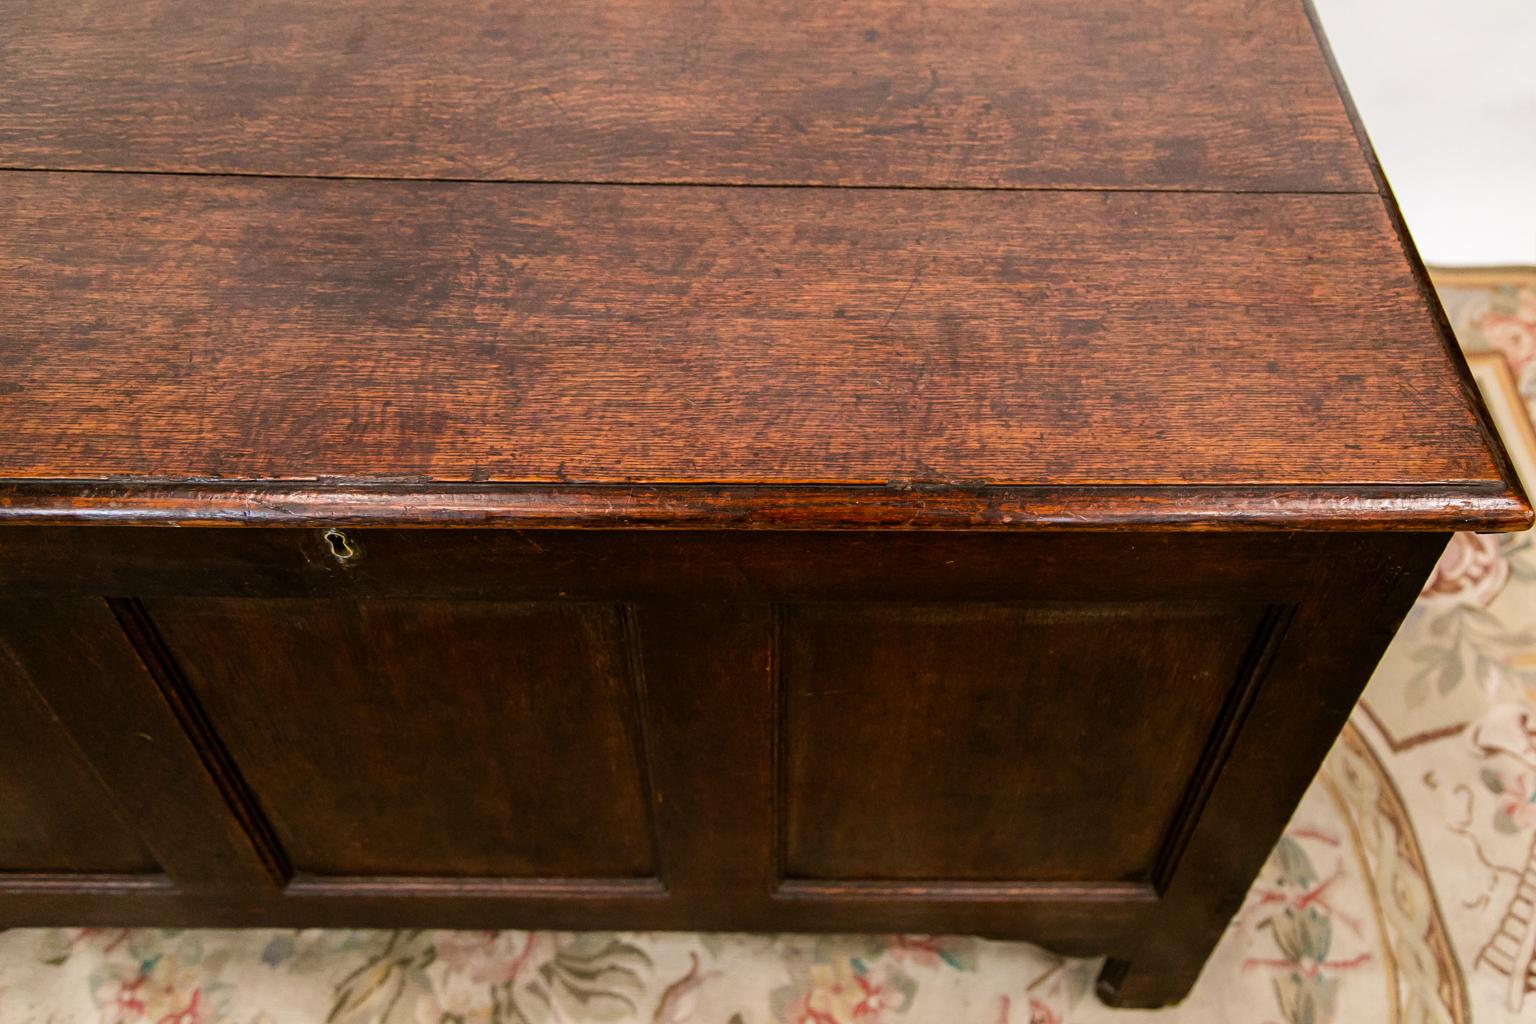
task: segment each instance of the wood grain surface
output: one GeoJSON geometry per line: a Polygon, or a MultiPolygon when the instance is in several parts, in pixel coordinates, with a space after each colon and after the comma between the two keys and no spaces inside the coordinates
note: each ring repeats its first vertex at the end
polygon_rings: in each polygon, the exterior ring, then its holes
{"type": "MultiPolygon", "coordinates": [[[[150,874],[158,867],[137,836],[138,821],[127,821],[51,709],[37,696],[29,667],[7,628],[0,628],[0,721],[5,721],[8,738],[0,750],[0,873],[47,871],[81,873],[150,874]]],[[[15,609],[0,602],[0,613],[9,626],[15,609]]]]}
{"type": "Polygon", "coordinates": [[[534,604],[305,600],[198,600],[151,600],[147,609],[214,731],[228,746],[296,872],[324,876],[515,877],[645,877],[654,874],[652,838],[630,710],[623,625],[615,608],[560,602],[534,604]]]}
{"type": "Polygon", "coordinates": [[[510,185],[13,173],[0,193],[0,417],[7,429],[0,474],[9,478],[456,481],[1058,485],[1500,485],[1499,470],[1377,197],[510,185]]]}
{"type": "Polygon", "coordinates": [[[568,181],[1374,191],[1374,185],[1300,4],[1183,0],[953,0],[941,4],[900,0],[561,0],[557,3],[491,0],[0,0],[0,166],[568,181]]]}
{"type": "Polygon", "coordinates": [[[1453,530],[1521,529],[1532,517],[1303,0],[564,0],[0,0],[0,711],[36,728],[0,766],[0,832],[0,922],[974,932],[1108,957],[1100,991],[1126,1005],[1158,1005],[1184,996],[1453,530]],[[85,792],[84,816],[55,808],[65,789],[85,792]]]}
{"type": "Polygon", "coordinates": [[[1259,629],[1262,605],[1160,602],[1029,604],[851,602],[789,606],[782,611],[781,703],[784,874],[789,879],[958,883],[1018,880],[1093,883],[1150,881],[1227,693],[1240,682],[1242,662],[1259,629]],[[1066,823],[1115,821],[1114,834],[1066,823]]]}

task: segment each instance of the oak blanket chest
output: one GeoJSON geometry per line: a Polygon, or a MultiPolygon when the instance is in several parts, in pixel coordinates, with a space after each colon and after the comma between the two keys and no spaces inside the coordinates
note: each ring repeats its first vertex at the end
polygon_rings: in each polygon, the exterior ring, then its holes
{"type": "Polygon", "coordinates": [[[1291,0],[953,0],[560,0],[0,0],[0,925],[114,923],[968,932],[1108,956],[1101,991],[1128,1005],[1181,998],[1254,876],[1451,531],[1522,529],[1531,517],[1306,9],[1291,0]]]}

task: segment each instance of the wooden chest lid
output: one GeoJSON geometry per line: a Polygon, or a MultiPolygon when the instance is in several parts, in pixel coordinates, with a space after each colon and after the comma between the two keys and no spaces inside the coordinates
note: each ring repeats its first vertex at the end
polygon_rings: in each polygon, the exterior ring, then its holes
{"type": "Polygon", "coordinates": [[[1530,515],[1303,6],[1190,0],[971,0],[467,2],[460,0],[149,0],[104,4],[0,1],[0,367],[0,515],[16,519],[482,522],[612,525],[1516,528],[1530,515]]]}

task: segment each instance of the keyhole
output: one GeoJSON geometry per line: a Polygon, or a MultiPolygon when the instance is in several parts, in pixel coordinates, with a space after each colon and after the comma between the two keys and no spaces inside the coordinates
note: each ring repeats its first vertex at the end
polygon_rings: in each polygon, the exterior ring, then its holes
{"type": "Polygon", "coordinates": [[[328,545],[333,556],[340,562],[348,562],[356,558],[358,553],[355,545],[349,536],[339,529],[332,528],[325,531],[323,538],[328,545]]]}

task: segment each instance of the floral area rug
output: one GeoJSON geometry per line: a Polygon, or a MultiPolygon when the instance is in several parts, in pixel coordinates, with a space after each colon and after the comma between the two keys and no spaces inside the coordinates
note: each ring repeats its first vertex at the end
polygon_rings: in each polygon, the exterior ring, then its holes
{"type": "MultiPolygon", "coordinates": [[[[1195,1024],[1411,1024],[1536,1021],[1536,543],[1529,537],[1459,535],[1451,546],[1187,1002],[1158,1012],[1109,1011],[1091,995],[1098,963],[1061,959],[1029,945],[934,937],[386,931],[14,930],[0,935],[0,1024],[178,1024],[324,1022],[335,1024],[573,1024],[598,1021],[661,1024],[1035,1024],[1120,1021],[1195,1024]]],[[[1536,490],[1536,271],[1436,275],[1447,310],[1529,488],[1536,490]]]]}

